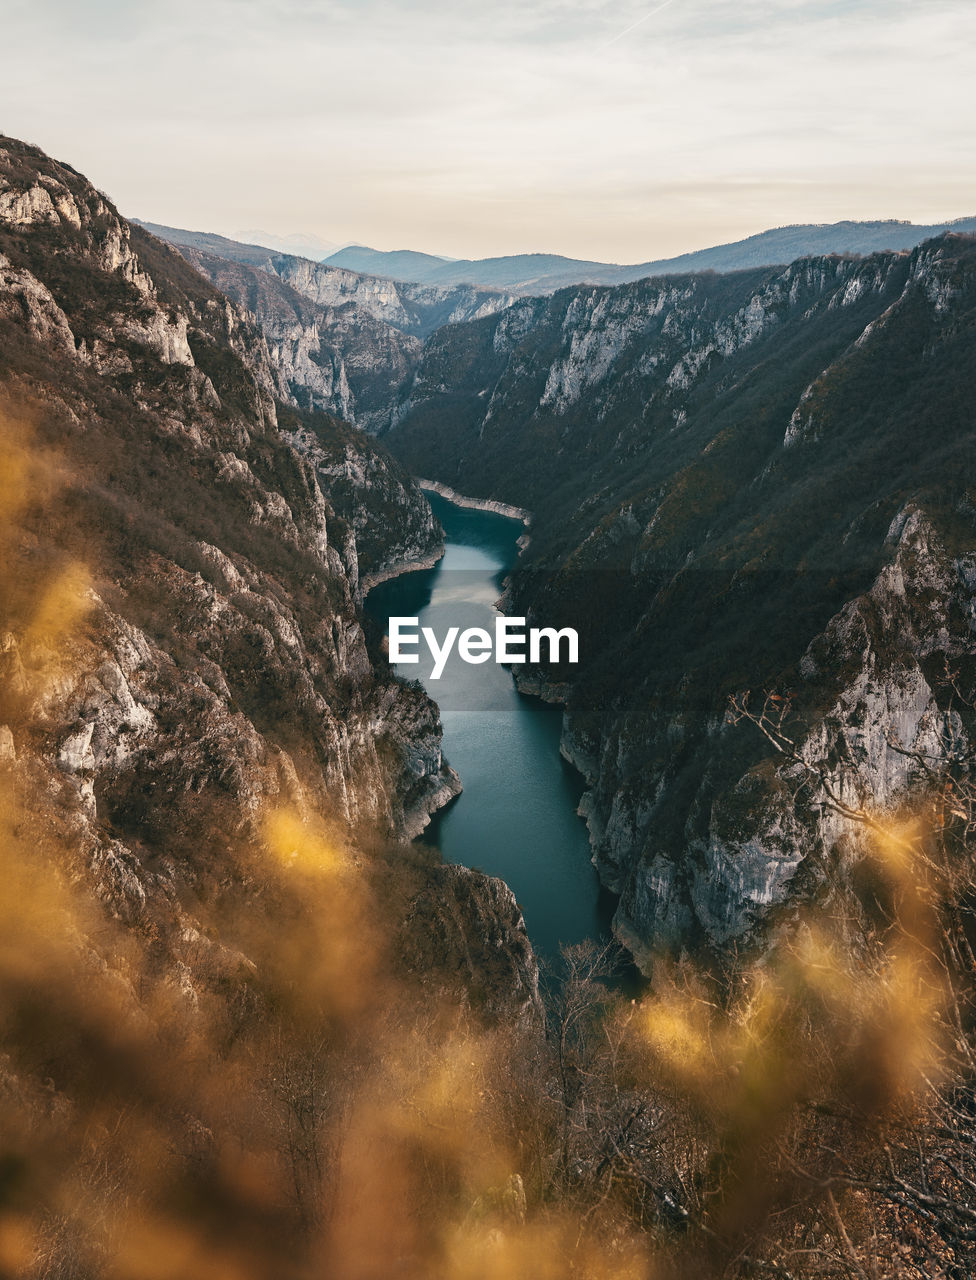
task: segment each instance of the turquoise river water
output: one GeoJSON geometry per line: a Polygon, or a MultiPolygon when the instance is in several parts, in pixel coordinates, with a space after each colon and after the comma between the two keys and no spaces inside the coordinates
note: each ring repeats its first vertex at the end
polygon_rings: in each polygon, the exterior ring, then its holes
{"type": "MultiPolygon", "coordinates": [[[[431,678],[432,663],[423,644],[420,664],[396,666],[400,676],[421,680],[442,711],[445,756],[461,776],[464,792],[435,816],[422,839],[439,847],[446,861],[473,867],[504,879],[517,895],[534,948],[543,958],[556,958],[560,944],[608,938],[613,901],[601,888],[593,867],[585,825],[576,812],[582,789],[581,778],[559,755],[561,709],[517,693],[510,671],[492,659],[475,666],[452,656],[438,681],[431,678]]],[[[493,633],[503,578],[515,563],[521,523],[494,514],[462,508],[430,493],[431,504],[446,532],[446,554],[434,569],[409,573],[372,589],[366,607],[385,626],[391,616],[416,617],[442,640],[450,627],[481,627],[493,633]]]]}

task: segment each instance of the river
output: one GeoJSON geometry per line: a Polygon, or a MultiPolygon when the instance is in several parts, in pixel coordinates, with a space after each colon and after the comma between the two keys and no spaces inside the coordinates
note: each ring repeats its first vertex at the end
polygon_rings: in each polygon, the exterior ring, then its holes
{"type": "MultiPolygon", "coordinates": [[[[434,818],[421,839],[439,847],[446,861],[477,868],[508,882],[522,907],[530,940],[541,958],[555,959],[561,943],[608,939],[614,899],[602,889],[591,861],[586,827],[576,811],[582,791],[582,779],[559,755],[561,709],[517,693],[510,671],[491,660],[475,666],[452,656],[439,680],[431,679],[431,663],[422,645],[420,665],[397,665],[398,675],[421,680],[442,711],[444,754],[462,778],[464,792],[434,818]]],[[[521,523],[492,513],[462,508],[435,494],[427,494],[446,534],[446,554],[435,568],[409,573],[375,587],[369,594],[366,608],[385,625],[391,616],[417,617],[442,640],[450,627],[482,627],[492,633],[503,578],[516,562],[521,523]]]]}

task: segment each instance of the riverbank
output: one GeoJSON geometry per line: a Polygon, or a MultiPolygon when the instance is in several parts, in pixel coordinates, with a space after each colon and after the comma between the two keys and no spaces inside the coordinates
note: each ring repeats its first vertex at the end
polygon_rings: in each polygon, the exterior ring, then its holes
{"type": "MultiPolygon", "coordinates": [[[[520,521],[527,531],[531,526],[532,514],[529,510],[490,499],[484,499],[461,494],[441,482],[416,478],[416,483],[421,490],[434,493],[453,505],[462,509],[477,510],[520,521]]],[[[408,573],[432,569],[444,558],[445,548],[441,548],[439,552],[425,557],[401,561],[383,570],[363,576],[360,580],[360,593],[364,598],[374,587],[408,573]]],[[[523,535],[515,541],[519,552],[523,552],[528,545],[528,535],[523,535]]]]}
{"type": "Polygon", "coordinates": [[[483,511],[521,521],[527,529],[531,526],[532,513],[526,509],[489,499],[476,498],[461,494],[440,482],[419,478],[415,481],[422,490],[434,492],[457,507],[483,511]]]}

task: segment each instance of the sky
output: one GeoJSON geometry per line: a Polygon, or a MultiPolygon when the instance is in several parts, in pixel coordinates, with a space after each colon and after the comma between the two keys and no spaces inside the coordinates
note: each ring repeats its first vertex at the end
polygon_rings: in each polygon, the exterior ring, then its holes
{"type": "Polygon", "coordinates": [[[33,142],[85,173],[127,216],[235,236],[248,229],[468,257],[543,251],[596,260],[637,263],[723,242],[786,223],[894,217],[929,223],[976,213],[976,4],[971,0],[582,0],[411,0],[0,0],[0,131],[33,142]]]}

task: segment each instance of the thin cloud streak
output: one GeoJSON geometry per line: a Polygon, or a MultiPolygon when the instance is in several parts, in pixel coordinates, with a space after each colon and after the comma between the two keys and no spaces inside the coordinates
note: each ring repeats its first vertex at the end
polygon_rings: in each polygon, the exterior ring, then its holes
{"type": "Polygon", "coordinates": [[[618,42],[666,8],[673,4],[675,0],[663,0],[665,2],[658,6],[633,23],[604,44],[598,47],[602,50],[610,47],[618,42]]]}

